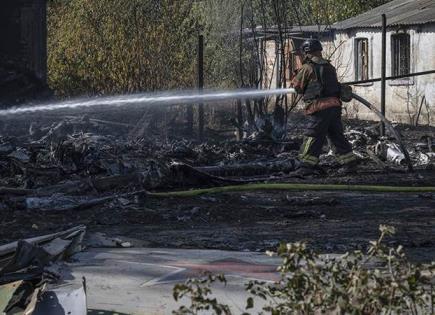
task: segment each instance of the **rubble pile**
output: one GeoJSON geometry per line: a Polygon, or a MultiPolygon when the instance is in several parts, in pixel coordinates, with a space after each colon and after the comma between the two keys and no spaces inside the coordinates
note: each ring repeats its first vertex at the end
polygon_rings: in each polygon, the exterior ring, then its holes
{"type": "MultiPolygon", "coordinates": [[[[345,134],[352,145],[355,153],[364,158],[371,159],[381,167],[386,168],[397,165],[402,166],[406,165],[406,158],[404,153],[400,146],[390,134],[383,137],[379,137],[379,131],[373,128],[366,128],[360,127],[347,130],[345,134]]],[[[435,161],[435,156],[434,152],[435,146],[435,139],[433,135],[429,134],[419,134],[417,139],[404,139],[407,143],[406,148],[410,156],[413,167],[432,168],[435,161]]]]}
{"type": "MultiPolygon", "coordinates": [[[[102,111],[98,113],[85,111],[79,115],[71,112],[50,112],[19,117],[5,117],[0,123],[0,233],[3,243],[36,235],[47,234],[85,224],[91,233],[101,233],[124,240],[96,241],[124,247],[130,242],[136,246],[214,248],[219,249],[256,250],[270,249],[270,244],[292,235],[297,239],[311,238],[313,234],[311,227],[318,226],[317,234],[324,234],[324,224],[353,224],[367,218],[354,217],[370,207],[375,226],[391,218],[391,212],[378,210],[384,208],[410,209],[419,206],[429,208],[433,202],[433,194],[409,195],[394,195],[394,202],[382,196],[367,199],[365,195],[349,193],[343,201],[340,193],[313,192],[293,191],[287,195],[279,191],[235,193],[230,192],[192,197],[159,197],[151,192],[187,191],[193,188],[207,188],[252,183],[278,183],[311,184],[432,186],[435,174],[429,170],[433,164],[434,128],[398,126],[411,157],[416,173],[406,172],[407,166],[390,159],[391,153],[396,152],[399,161],[403,158],[400,146],[395,148],[396,138],[389,134],[380,138],[378,124],[358,121],[347,122],[347,136],[351,141],[355,152],[365,160],[357,174],[341,175],[333,153],[326,143],[323,151],[329,152],[321,156],[321,165],[326,172],[318,176],[300,177],[294,172],[306,122],[300,117],[291,118],[287,138],[278,140],[260,136],[237,141],[230,139],[229,125],[222,127],[222,132],[207,130],[203,143],[185,135],[178,126],[172,126],[174,132],[162,132],[160,127],[151,132],[139,132],[132,138],[131,132],[155,117],[151,111],[145,120],[143,111],[123,115],[114,108],[114,112],[102,111]],[[343,221],[342,215],[348,216],[349,221],[343,221]]],[[[432,212],[418,212],[412,219],[425,224],[432,212]]],[[[317,240],[322,247],[328,237],[317,240]]],[[[422,236],[424,241],[430,237],[422,236]]]]}
{"type": "Polygon", "coordinates": [[[421,137],[420,137],[419,141],[415,144],[414,155],[414,157],[416,165],[430,165],[435,163],[435,137],[430,135],[425,135],[421,137]]]}
{"type": "MultiPolygon", "coordinates": [[[[85,116],[64,116],[47,127],[43,122],[34,122],[29,125],[27,134],[18,136],[4,134],[0,139],[0,201],[0,208],[18,210],[62,211],[87,208],[109,203],[119,199],[132,200],[150,190],[167,190],[185,187],[198,187],[271,180],[288,176],[297,168],[297,155],[302,139],[300,134],[301,126],[291,129],[287,140],[278,141],[262,137],[238,142],[229,140],[220,141],[211,139],[203,143],[176,137],[172,140],[153,137],[128,138],[129,131],[137,126],[128,123],[92,118],[85,116]]],[[[379,137],[377,124],[355,126],[347,130],[346,134],[358,155],[366,161],[365,167],[378,168],[386,170],[404,166],[404,154],[391,136],[379,137]]],[[[414,166],[426,168],[434,164],[434,136],[420,133],[418,141],[408,142],[408,148],[414,166]]],[[[321,157],[321,164],[327,167],[335,162],[331,151],[321,157]]],[[[8,127],[5,123],[2,130],[7,131],[8,127]]],[[[329,176],[335,175],[329,171],[329,176]]]]}
{"type": "MultiPolygon", "coordinates": [[[[132,141],[125,136],[130,125],[85,117],[67,117],[46,127],[31,122],[27,135],[0,137],[0,165],[1,207],[16,210],[22,209],[57,210],[80,209],[105,203],[123,195],[132,196],[145,190],[173,187],[223,184],[228,180],[218,177],[223,175],[230,176],[249,175],[278,171],[273,161],[282,161],[288,157],[279,155],[298,147],[300,143],[291,141],[277,143],[268,141],[224,142],[210,142],[200,144],[186,140],[165,141],[161,139],[147,139],[143,137],[132,141]],[[209,171],[199,166],[215,165],[214,171],[209,171]],[[226,165],[232,165],[232,172],[227,171],[226,165]],[[245,168],[243,163],[252,165],[245,168]]],[[[290,172],[295,166],[290,163],[287,168],[290,172]]]]}

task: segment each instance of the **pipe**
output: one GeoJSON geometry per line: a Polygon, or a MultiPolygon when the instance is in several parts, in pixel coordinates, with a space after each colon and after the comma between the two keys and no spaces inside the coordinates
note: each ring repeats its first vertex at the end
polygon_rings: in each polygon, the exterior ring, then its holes
{"type": "MultiPolygon", "coordinates": [[[[382,13],[382,45],[381,68],[381,112],[384,117],[386,116],[385,104],[386,82],[386,42],[387,26],[386,15],[382,13]]],[[[380,135],[383,136],[385,135],[385,125],[383,121],[381,122],[380,131],[380,135]]]]}
{"type": "MultiPolygon", "coordinates": [[[[402,75],[394,76],[389,76],[384,79],[388,80],[394,80],[419,76],[433,74],[435,74],[435,70],[427,70],[429,71],[425,71],[412,73],[402,75]]],[[[375,79],[371,79],[355,81],[344,82],[341,84],[350,85],[354,85],[368,83],[372,83],[381,81],[381,78],[373,78],[375,79]]]]}
{"type": "Polygon", "coordinates": [[[392,125],[378,109],[365,99],[354,93],[352,93],[352,97],[364,105],[377,115],[388,129],[394,136],[399,144],[400,148],[405,156],[406,162],[408,166],[408,169],[411,173],[413,170],[413,168],[409,153],[406,148],[399,134],[392,125]]]}
{"type": "Polygon", "coordinates": [[[226,186],[201,189],[196,189],[184,191],[148,193],[148,196],[155,197],[194,197],[206,194],[211,194],[229,192],[256,191],[280,190],[289,191],[350,191],[384,193],[422,193],[435,192],[435,187],[407,187],[387,186],[365,185],[347,185],[325,184],[309,184],[287,183],[264,183],[260,184],[250,184],[226,186]]]}

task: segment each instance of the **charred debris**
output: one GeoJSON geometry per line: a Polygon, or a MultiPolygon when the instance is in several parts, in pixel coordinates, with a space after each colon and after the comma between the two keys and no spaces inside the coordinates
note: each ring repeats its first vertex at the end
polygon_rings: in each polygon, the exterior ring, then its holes
{"type": "MultiPolygon", "coordinates": [[[[348,121],[346,135],[351,142],[355,153],[365,160],[361,172],[370,176],[341,175],[337,173],[338,166],[329,147],[325,146],[325,152],[321,157],[321,164],[325,171],[323,175],[305,178],[292,176],[297,164],[297,155],[305,122],[302,116],[295,114],[290,117],[288,137],[276,138],[282,131],[274,130],[274,122],[256,121],[256,128],[245,128],[243,141],[228,140],[228,135],[207,128],[205,143],[191,140],[183,135],[185,125],[171,119],[171,129],[166,128],[166,137],[156,134],[155,117],[149,112],[135,125],[135,119],[119,121],[106,116],[67,116],[63,115],[39,116],[33,123],[23,119],[7,119],[2,122],[2,135],[0,139],[0,213],[4,239],[11,241],[20,235],[41,235],[37,222],[30,231],[15,232],[22,229],[12,214],[22,213],[31,219],[34,215],[45,216],[48,221],[52,213],[80,214],[83,210],[104,209],[104,216],[99,219],[102,223],[107,217],[121,215],[119,208],[147,212],[147,216],[159,216],[146,208],[151,192],[180,190],[260,182],[351,183],[369,183],[396,184],[399,180],[406,184],[423,184],[419,174],[432,169],[435,161],[435,141],[432,129],[398,126],[409,151],[416,173],[408,177],[403,153],[391,134],[380,138],[378,123],[348,121]],[[14,231],[6,236],[7,231],[14,231]]],[[[0,246],[0,305],[6,313],[43,314],[47,308],[59,307],[77,314],[86,314],[86,280],[71,278],[66,262],[72,255],[83,248],[83,242],[86,226],[69,226],[67,216],[63,226],[52,225],[53,233],[0,246]]],[[[118,239],[109,239],[101,233],[94,233],[88,237],[87,245],[125,247],[131,247],[131,243],[118,239]]],[[[329,206],[337,203],[337,199],[312,196],[310,205],[329,206]]],[[[201,217],[193,207],[188,215],[178,216],[173,219],[187,223],[194,216],[207,222],[207,218],[201,217]]],[[[308,205],[305,198],[287,195],[287,203],[308,205]]],[[[306,216],[304,211],[291,214],[306,216]]],[[[215,202],[220,202],[212,196],[207,198],[215,202]]]]}
{"type": "MultiPolygon", "coordinates": [[[[2,212],[27,210],[36,211],[59,211],[94,207],[121,200],[125,203],[133,202],[153,190],[176,190],[252,182],[277,181],[319,181],[317,178],[294,178],[291,173],[297,165],[297,152],[301,142],[299,131],[303,130],[304,120],[296,114],[291,121],[292,127],[287,138],[278,140],[274,138],[270,128],[260,128],[269,124],[262,123],[256,131],[247,130],[243,141],[227,140],[209,130],[208,141],[201,143],[181,137],[164,138],[152,135],[152,121],[140,120],[140,125],[95,118],[72,116],[52,120],[46,127],[38,121],[28,124],[21,122],[22,126],[13,132],[8,132],[17,121],[3,122],[3,135],[0,139],[1,204],[2,212]],[[25,134],[17,134],[18,129],[26,129],[25,134]]],[[[354,121],[348,124],[346,135],[351,142],[354,150],[365,162],[362,171],[387,174],[406,172],[404,155],[392,136],[380,137],[377,123],[363,123],[354,121]]],[[[406,143],[414,166],[418,170],[432,169],[435,159],[435,140],[432,132],[427,133],[418,128],[401,126],[402,136],[406,143]]],[[[343,178],[337,175],[332,151],[326,145],[321,164],[325,172],[322,181],[337,183],[343,182],[343,178]]],[[[384,175],[384,183],[389,181],[384,175]]]]}

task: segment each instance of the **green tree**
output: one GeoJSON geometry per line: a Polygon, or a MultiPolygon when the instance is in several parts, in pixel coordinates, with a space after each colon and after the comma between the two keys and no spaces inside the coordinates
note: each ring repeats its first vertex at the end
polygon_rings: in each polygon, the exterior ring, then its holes
{"type": "Polygon", "coordinates": [[[48,36],[49,56],[48,60],[49,74],[49,85],[61,95],[83,94],[114,93],[144,91],[172,88],[190,88],[194,86],[195,60],[195,47],[198,29],[198,24],[193,12],[194,0],[92,0],[79,0],[61,1],[57,0],[49,3],[48,36]]]}

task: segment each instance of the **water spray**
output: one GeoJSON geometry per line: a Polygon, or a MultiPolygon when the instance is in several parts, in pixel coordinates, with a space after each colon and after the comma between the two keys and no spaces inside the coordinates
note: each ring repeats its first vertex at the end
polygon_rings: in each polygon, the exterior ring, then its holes
{"type": "Polygon", "coordinates": [[[118,107],[122,106],[135,105],[141,106],[158,105],[192,104],[197,103],[213,102],[231,99],[256,98],[270,96],[297,93],[293,88],[279,88],[281,89],[259,90],[249,90],[219,91],[203,91],[202,93],[194,92],[182,92],[178,94],[163,93],[145,94],[138,94],[115,96],[87,99],[81,99],[62,102],[52,103],[30,106],[17,107],[4,110],[0,110],[0,116],[7,116],[19,114],[59,110],[66,109],[75,109],[102,106],[118,107]]]}

